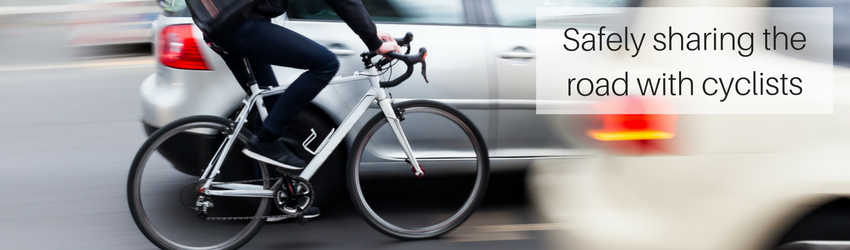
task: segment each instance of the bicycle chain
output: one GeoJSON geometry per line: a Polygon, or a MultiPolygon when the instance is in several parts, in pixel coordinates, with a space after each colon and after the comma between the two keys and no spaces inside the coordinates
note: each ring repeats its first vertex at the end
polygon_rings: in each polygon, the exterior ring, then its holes
{"type": "Polygon", "coordinates": [[[297,216],[280,215],[276,215],[258,216],[260,217],[254,216],[233,216],[229,217],[225,216],[215,217],[210,217],[199,215],[202,219],[210,221],[216,221],[237,220],[252,220],[256,218],[266,219],[275,218],[287,219],[291,218],[295,218],[297,216]]]}
{"type": "MultiPolygon", "coordinates": [[[[210,217],[199,214],[199,218],[210,221],[218,221],[241,220],[252,220],[256,218],[265,219],[277,218],[284,219],[294,218],[297,216],[283,215],[274,215],[258,216],[260,217],[254,216],[226,216],[210,217]]],[[[269,178],[265,179],[260,179],[237,181],[223,182],[220,184],[236,184],[257,182],[264,181],[277,181],[279,178],[269,178]]]]}

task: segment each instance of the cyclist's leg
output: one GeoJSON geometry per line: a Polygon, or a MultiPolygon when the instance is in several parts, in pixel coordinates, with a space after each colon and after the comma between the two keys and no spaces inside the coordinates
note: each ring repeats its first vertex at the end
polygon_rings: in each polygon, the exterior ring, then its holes
{"type": "MultiPolygon", "coordinates": [[[[257,131],[261,133],[270,130],[277,136],[282,135],[289,123],[281,124],[282,120],[291,121],[327,84],[335,74],[338,68],[336,57],[325,48],[285,28],[262,21],[253,20],[245,22],[234,35],[229,38],[214,42],[231,54],[221,55],[225,62],[243,87],[248,80],[248,76],[244,69],[243,57],[248,58],[255,78],[261,87],[274,86],[279,86],[270,64],[309,70],[295,81],[282,96],[272,96],[263,98],[270,114],[264,126],[262,122],[257,122],[257,131]],[[327,52],[322,60],[316,60],[315,56],[309,57],[309,50],[327,52]],[[323,63],[331,59],[329,63],[325,63],[324,67],[313,66],[312,62],[323,63]],[[296,53],[278,53],[295,49],[305,49],[296,53]],[[276,101],[286,99],[296,101],[285,104],[276,101]],[[287,107],[290,111],[282,115],[281,107],[287,107]],[[310,78],[324,79],[317,83],[310,78]],[[259,130],[260,126],[272,129],[259,130]],[[313,43],[304,45],[304,40],[313,43]],[[269,123],[270,118],[273,122],[269,123]]],[[[319,209],[311,207],[304,212],[305,218],[315,217],[319,215],[319,209]]]]}
{"type": "MultiPolygon", "coordinates": [[[[282,136],[291,122],[330,81],[339,69],[339,63],[335,55],[323,46],[297,33],[283,27],[268,22],[256,20],[251,20],[245,22],[235,34],[229,44],[222,44],[228,50],[247,57],[254,61],[264,62],[270,64],[308,70],[293,82],[274,105],[268,117],[264,123],[264,128],[278,136],[282,136]]],[[[274,74],[270,74],[272,79],[274,74]]]]}
{"type": "MultiPolygon", "coordinates": [[[[248,76],[244,66],[243,57],[232,52],[228,51],[228,54],[218,53],[224,61],[240,85],[246,93],[250,93],[247,83],[249,82],[248,76]]],[[[271,65],[261,61],[249,59],[249,63],[253,74],[259,86],[264,88],[269,87],[277,87],[279,85],[274,75],[271,65]]],[[[269,111],[274,106],[279,96],[276,95],[263,98],[266,107],[269,111]]],[[[262,127],[262,121],[258,115],[254,116],[255,126],[251,130],[255,133],[259,132],[262,127]]]]}

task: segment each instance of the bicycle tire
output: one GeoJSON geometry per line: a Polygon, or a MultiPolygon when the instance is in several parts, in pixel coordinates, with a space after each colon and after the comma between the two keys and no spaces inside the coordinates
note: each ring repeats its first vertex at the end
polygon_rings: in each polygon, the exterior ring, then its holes
{"type": "MultiPolygon", "coordinates": [[[[148,138],[139,150],[132,163],[127,184],[127,196],[129,208],[134,221],[140,230],[148,240],[161,249],[238,249],[247,243],[260,231],[266,220],[260,217],[268,215],[272,207],[272,203],[266,198],[256,198],[257,211],[253,212],[255,217],[242,229],[234,236],[218,244],[199,246],[192,246],[177,242],[162,233],[160,228],[153,224],[143,204],[141,190],[143,175],[147,166],[147,162],[157,149],[161,145],[168,139],[182,132],[192,129],[210,129],[222,131],[230,127],[233,122],[227,119],[215,116],[193,116],[177,120],[159,129],[148,138]]],[[[238,135],[238,139],[244,143],[252,134],[247,129],[243,128],[238,135]]],[[[259,171],[262,179],[267,179],[269,175],[267,166],[259,162],[259,171]]],[[[272,184],[268,181],[263,181],[264,188],[268,189],[272,184]]]]}
{"type": "MultiPolygon", "coordinates": [[[[432,225],[417,227],[405,227],[386,220],[376,213],[364,195],[360,171],[362,158],[372,138],[383,125],[387,124],[387,120],[383,113],[378,113],[365,124],[355,139],[349,154],[348,166],[346,176],[350,196],[355,207],[363,219],[376,230],[388,236],[403,240],[412,240],[434,238],[449,232],[457,227],[470,217],[483,198],[489,181],[489,157],[486,144],[479,131],[469,119],[456,109],[440,102],[425,100],[415,100],[396,104],[397,108],[403,111],[408,121],[412,114],[421,113],[433,114],[445,118],[458,127],[467,138],[473,149],[476,170],[473,187],[463,204],[454,214],[446,219],[432,225]]],[[[422,179],[429,177],[428,166],[420,162],[428,162],[417,156],[420,163],[426,171],[426,176],[422,179]]],[[[413,176],[412,172],[407,172],[409,176],[413,176]]],[[[416,148],[412,148],[416,156],[416,148]]],[[[429,123],[434,120],[428,118],[429,123]]],[[[405,123],[402,121],[403,128],[405,123]]]]}

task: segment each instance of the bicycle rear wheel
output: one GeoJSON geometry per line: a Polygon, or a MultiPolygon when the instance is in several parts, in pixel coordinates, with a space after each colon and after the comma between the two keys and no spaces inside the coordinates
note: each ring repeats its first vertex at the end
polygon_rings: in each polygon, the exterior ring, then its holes
{"type": "Polygon", "coordinates": [[[349,191],[355,207],[364,219],[375,229],[389,236],[403,240],[424,239],[440,236],[456,228],[468,218],[483,198],[489,178],[489,158],[486,145],[479,131],[470,120],[457,110],[447,105],[435,101],[418,100],[400,103],[395,106],[403,112],[401,124],[411,146],[414,155],[426,173],[422,178],[415,177],[394,133],[383,113],[379,113],[365,124],[355,140],[350,153],[347,175],[349,191]]]}
{"type": "MultiPolygon", "coordinates": [[[[187,175],[175,169],[164,155],[174,155],[175,150],[180,150],[184,157],[190,157],[201,173],[213,158],[224,138],[223,132],[228,130],[232,121],[220,117],[210,116],[195,116],[181,119],[164,126],[151,135],[138,152],[132,164],[128,178],[127,189],[129,207],[133,218],[141,232],[156,246],[163,249],[236,249],[247,243],[261,228],[266,220],[261,217],[269,214],[272,203],[266,198],[226,197],[210,197],[213,206],[208,211],[208,217],[251,217],[246,220],[227,220],[213,221],[200,218],[197,211],[193,209],[198,196],[197,185],[199,177],[187,175]],[[187,148],[186,141],[202,136],[211,145],[187,148]]],[[[215,177],[215,182],[247,181],[268,178],[269,174],[266,165],[232,153],[225,161],[220,174],[215,177]],[[254,171],[233,171],[239,169],[223,167],[234,166],[246,168],[254,168],[254,171]]],[[[244,128],[238,135],[230,152],[238,152],[252,134],[244,128]]],[[[253,184],[268,189],[271,185],[270,181],[254,181],[246,184],[253,184]]]]}

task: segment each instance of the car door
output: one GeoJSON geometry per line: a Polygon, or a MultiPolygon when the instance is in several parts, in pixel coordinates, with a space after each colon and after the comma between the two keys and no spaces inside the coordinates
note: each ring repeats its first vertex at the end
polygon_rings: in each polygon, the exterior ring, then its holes
{"type": "MultiPolygon", "coordinates": [[[[488,59],[486,52],[484,32],[478,27],[470,25],[474,20],[465,0],[363,0],[363,4],[377,25],[377,29],[401,38],[407,31],[414,34],[412,45],[414,54],[420,47],[428,48],[427,71],[430,83],[426,83],[419,73],[420,66],[415,66],[416,73],[407,81],[390,90],[397,102],[406,99],[437,99],[458,108],[472,120],[488,141],[491,128],[490,113],[486,105],[463,105],[470,103],[486,103],[492,97],[490,80],[488,76],[488,59]]],[[[338,56],[341,63],[340,75],[351,75],[353,71],[364,70],[359,54],[367,49],[359,37],[326,6],[324,1],[312,0],[291,0],[286,18],[278,18],[276,22],[310,38],[327,47],[338,56]]],[[[343,111],[342,117],[358,102],[370,85],[363,83],[347,83],[329,86],[332,90],[323,92],[336,92],[338,96],[349,108],[343,111]]],[[[430,140],[432,145],[446,145],[446,142],[433,140],[439,133],[417,133],[417,129],[406,131],[408,139],[412,142],[419,140],[425,141],[430,140]]],[[[395,156],[404,155],[393,135],[389,135],[382,141],[400,150],[389,153],[395,156]]],[[[396,77],[404,72],[405,66],[400,64],[393,68],[396,77]]],[[[373,109],[367,115],[376,113],[378,109],[373,109]]],[[[365,123],[365,119],[361,119],[361,124],[365,123]]],[[[434,127],[426,131],[434,131],[434,127]]]]}
{"type": "Polygon", "coordinates": [[[627,0],[481,0],[482,8],[491,26],[486,29],[495,63],[496,87],[496,101],[498,108],[496,120],[498,128],[496,145],[490,145],[496,150],[492,155],[503,157],[523,157],[534,156],[539,157],[572,155],[581,153],[555,135],[553,130],[547,125],[543,115],[536,115],[535,107],[536,91],[536,28],[536,7],[626,7],[633,1],[627,0]]]}

